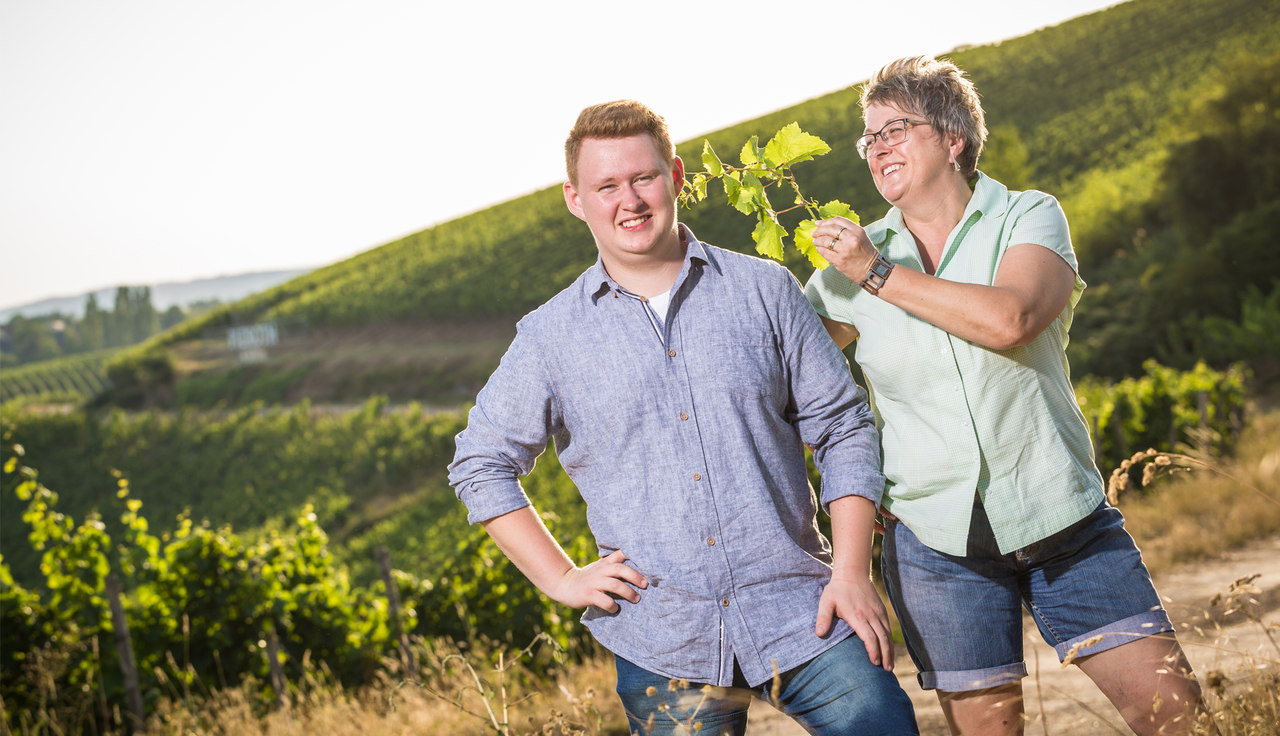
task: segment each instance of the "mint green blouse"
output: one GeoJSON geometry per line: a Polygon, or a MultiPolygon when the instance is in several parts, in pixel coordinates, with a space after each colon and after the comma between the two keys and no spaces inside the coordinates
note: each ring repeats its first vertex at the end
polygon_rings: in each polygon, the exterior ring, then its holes
{"type": "MultiPolygon", "coordinates": [[[[1003,255],[1013,244],[1036,244],[1057,252],[1078,274],[1069,304],[1052,324],[1028,345],[997,351],[960,339],[866,292],[832,267],[813,273],[805,293],[820,315],[853,325],[859,332],[854,358],[864,373],[881,436],[886,487],[882,503],[925,544],[944,553],[964,556],[975,493],[983,505],[1002,553],[1023,548],[1080,520],[1104,500],[1104,485],[1095,464],[1088,428],[1075,398],[1065,353],[1074,308],[1084,290],[1063,210],[1054,198],[1038,191],[1014,192],[982,173],[962,219],[948,239],[936,276],[958,282],[992,285],[1003,255]]],[[[917,247],[896,207],[866,230],[872,242],[898,267],[924,271],[917,247]]]]}

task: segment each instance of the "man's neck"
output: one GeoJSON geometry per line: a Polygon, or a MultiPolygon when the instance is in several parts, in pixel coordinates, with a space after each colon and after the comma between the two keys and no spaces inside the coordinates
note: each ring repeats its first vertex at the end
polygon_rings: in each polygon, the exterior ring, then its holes
{"type": "Polygon", "coordinates": [[[669,292],[682,269],[687,248],[683,230],[678,228],[669,246],[644,254],[621,258],[602,258],[606,271],[612,279],[629,292],[647,297],[657,296],[669,292]]]}

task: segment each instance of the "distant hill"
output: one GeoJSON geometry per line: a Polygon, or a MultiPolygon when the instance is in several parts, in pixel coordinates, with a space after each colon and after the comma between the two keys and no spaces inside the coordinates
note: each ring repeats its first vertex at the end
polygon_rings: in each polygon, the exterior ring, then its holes
{"type": "MultiPolygon", "coordinates": [[[[268,289],[308,273],[312,269],[297,269],[256,272],[200,279],[183,282],[169,282],[153,284],[124,284],[128,286],[150,286],[152,303],[160,312],[174,305],[182,307],[198,301],[218,300],[225,303],[237,301],[255,293],[268,289]]],[[[0,323],[6,323],[15,315],[32,317],[56,312],[81,318],[88,295],[94,293],[101,308],[111,310],[118,285],[72,296],[51,298],[0,310],[0,323]]]]}
{"type": "MultiPolygon", "coordinates": [[[[1246,297],[1260,301],[1280,284],[1280,176],[1280,128],[1274,114],[1280,103],[1280,0],[1131,0],[1024,36],[944,54],[966,70],[981,93],[992,133],[978,167],[1015,189],[1044,189],[1063,202],[1088,291],[1080,305],[1069,351],[1075,375],[1138,376],[1147,357],[1188,368],[1224,328],[1205,328],[1203,319],[1240,321],[1246,297]]],[[[306,325],[313,335],[328,329],[354,341],[370,331],[476,324],[495,334],[572,282],[597,256],[590,234],[566,209],[556,185],[411,234],[186,321],[135,350],[157,359],[163,350],[180,351],[227,327],[271,321],[306,325]]],[[[796,171],[806,195],[821,202],[843,199],[869,223],[887,210],[853,144],[863,132],[857,79],[849,87],[706,135],[723,161],[736,162],[745,140],[757,135],[762,143],[791,121],[826,141],[834,150],[796,171]]],[[[748,251],[755,221],[724,205],[723,193],[713,190],[709,201],[678,214],[703,241],[748,251]]],[[[384,355],[377,370],[449,376],[457,371],[442,357],[437,366],[398,364],[384,355]]],[[[700,169],[702,137],[677,146],[689,169],[700,169]]],[[[802,282],[813,269],[789,250],[786,264],[802,282]]],[[[351,386],[381,388],[392,381],[369,371],[351,386]]],[[[311,397],[301,376],[316,371],[310,363],[297,366],[297,394],[311,397]]],[[[279,366],[272,362],[243,377],[257,381],[279,366]]],[[[337,353],[313,358],[350,371],[337,353]]],[[[1238,351],[1234,343],[1215,350],[1220,362],[1238,351]]],[[[787,196],[770,192],[776,207],[787,207],[787,196]]]]}

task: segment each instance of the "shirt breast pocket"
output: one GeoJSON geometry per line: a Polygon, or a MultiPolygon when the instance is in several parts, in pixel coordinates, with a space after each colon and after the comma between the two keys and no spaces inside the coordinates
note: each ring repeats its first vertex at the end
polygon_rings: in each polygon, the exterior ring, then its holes
{"type": "Polygon", "coordinates": [[[785,384],[782,362],[771,333],[760,330],[747,330],[729,334],[714,334],[685,342],[688,369],[694,392],[704,391],[751,398],[779,395],[785,384]]]}

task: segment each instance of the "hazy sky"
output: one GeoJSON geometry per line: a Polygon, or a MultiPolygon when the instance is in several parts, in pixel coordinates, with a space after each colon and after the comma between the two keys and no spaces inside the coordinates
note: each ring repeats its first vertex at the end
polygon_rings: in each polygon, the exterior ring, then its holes
{"type": "Polygon", "coordinates": [[[907,54],[941,54],[961,44],[981,44],[1019,35],[1113,4],[1115,0],[848,2],[793,0],[714,2],[652,0],[648,3],[356,0],[0,0],[0,308],[122,284],[141,284],[330,263],[425,227],[562,181],[562,141],[582,106],[625,97],[639,99],[665,115],[678,142],[863,81],[881,64],[907,54]]]}

